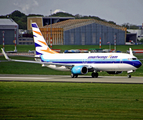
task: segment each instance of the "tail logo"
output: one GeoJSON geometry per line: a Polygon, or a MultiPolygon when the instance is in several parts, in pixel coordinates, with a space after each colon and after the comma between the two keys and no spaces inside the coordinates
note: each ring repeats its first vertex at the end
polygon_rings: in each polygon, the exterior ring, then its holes
{"type": "Polygon", "coordinates": [[[34,32],[41,36],[43,35],[41,33],[37,31],[32,31],[34,32]]]}
{"type": "Polygon", "coordinates": [[[53,50],[50,49],[47,44],[42,34],[41,33],[41,32],[38,27],[36,23],[32,23],[33,38],[34,38],[35,45],[36,55],[39,55],[47,53],[54,54],[58,53],[57,52],[53,50]]]}

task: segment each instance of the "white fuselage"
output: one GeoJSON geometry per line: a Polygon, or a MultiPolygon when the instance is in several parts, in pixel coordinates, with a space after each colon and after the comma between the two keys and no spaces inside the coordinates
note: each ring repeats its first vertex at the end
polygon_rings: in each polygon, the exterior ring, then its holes
{"type": "Polygon", "coordinates": [[[41,55],[41,60],[45,62],[52,63],[57,63],[57,65],[47,65],[47,67],[51,67],[50,68],[64,71],[68,71],[70,70],[66,65],[80,66],[80,65],[84,66],[93,67],[95,70],[100,71],[124,71],[135,70],[137,69],[134,63],[134,62],[138,62],[138,61],[135,56],[129,55],[131,54],[121,53],[73,53],[67,53],[63,54],[47,54],[41,55]],[[134,59],[134,60],[132,59],[133,57],[134,59]],[[58,65],[59,64],[61,65],[58,65]]]}

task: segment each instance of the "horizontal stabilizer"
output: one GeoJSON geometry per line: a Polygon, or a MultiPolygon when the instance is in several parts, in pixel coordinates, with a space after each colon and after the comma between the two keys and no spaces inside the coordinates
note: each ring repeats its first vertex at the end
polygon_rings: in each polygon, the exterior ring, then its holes
{"type": "Polygon", "coordinates": [[[34,63],[43,64],[40,62],[34,61],[30,60],[32,61],[24,60],[20,60],[10,59],[5,52],[3,48],[1,48],[3,54],[6,60],[10,61],[21,62],[30,63],[34,63]]]}

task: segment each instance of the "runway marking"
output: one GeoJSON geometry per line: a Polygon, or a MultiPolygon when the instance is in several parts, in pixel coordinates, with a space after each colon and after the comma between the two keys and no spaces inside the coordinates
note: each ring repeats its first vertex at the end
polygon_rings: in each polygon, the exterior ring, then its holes
{"type": "Polygon", "coordinates": [[[48,79],[50,78],[37,77],[0,77],[0,79],[38,79],[36,80],[41,79],[48,79]]]}

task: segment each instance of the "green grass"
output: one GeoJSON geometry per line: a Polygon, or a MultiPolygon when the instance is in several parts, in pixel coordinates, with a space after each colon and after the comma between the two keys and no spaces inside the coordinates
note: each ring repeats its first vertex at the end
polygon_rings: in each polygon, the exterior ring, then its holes
{"type": "Polygon", "coordinates": [[[143,119],[143,84],[110,84],[76,83],[55,83],[23,82],[0,82],[0,119],[3,120],[15,119],[19,120],[21,119],[40,120],[44,120],[49,119],[47,120],[57,119],[61,120],[68,119],[82,120],[85,119],[89,120],[90,119],[122,119],[126,120],[135,119],[143,119]]]}

